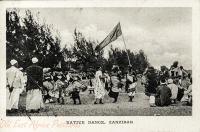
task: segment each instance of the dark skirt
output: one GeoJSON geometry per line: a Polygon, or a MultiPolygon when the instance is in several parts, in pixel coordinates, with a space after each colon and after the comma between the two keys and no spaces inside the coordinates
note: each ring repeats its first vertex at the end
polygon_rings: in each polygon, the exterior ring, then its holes
{"type": "Polygon", "coordinates": [[[118,98],[119,92],[113,92],[111,89],[108,95],[112,98],[118,98]]]}

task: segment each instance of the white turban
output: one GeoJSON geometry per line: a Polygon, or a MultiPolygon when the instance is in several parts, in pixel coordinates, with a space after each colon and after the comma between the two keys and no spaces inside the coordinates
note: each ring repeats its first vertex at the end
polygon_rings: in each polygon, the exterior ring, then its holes
{"type": "Polygon", "coordinates": [[[10,62],[12,66],[13,65],[17,63],[18,62],[14,59],[13,58],[10,62]]]}
{"type": "Polygon", "coordinates": [[[38,61],[39,60],[35,57],[33,58],[32,59],[32,63],[37,63],[38,61]]]}
{"type": "Polygon", "coordinates": [[[168,79],[168,83],[171,84],[173,83],[173,80],[172,79],[168,79]]]}

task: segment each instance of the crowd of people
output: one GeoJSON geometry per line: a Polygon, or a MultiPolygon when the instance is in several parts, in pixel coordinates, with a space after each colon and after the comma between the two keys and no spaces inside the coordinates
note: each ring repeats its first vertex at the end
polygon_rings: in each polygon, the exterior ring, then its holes
{"type": "MultiPolygon", "coordinates": [[[[131,66],[128,67],[125,76],[123,76],[118,66],[113,64],[112,71],[108,73],[108,71],[102,72],[102,67],[97,67],[96,71],[94,75],[87,76],[87,79],[89,79],[88,84],[84,84],[79,80],[82,78],[77,75],[71,75],[68,71],[64,71],[47,68],[43,68],[38,65],[38,59],[35,57],[31,59],[33,64],[26,69],[24,74],[19,66],[17,60],[12,59],[10,62],[11,66],[6,72],[7,85],[6,88],[7,93],[6,106],[7,112],[17,112],[20,94],[24,92],[26,93],[26,112],[37,113],[43,108],[45,104],[50,103],[57,103],[62,105],[66,103],[64,97],[66,96],[70,97],[73,101],[74,105],[78,104],[82,104],[80,93],[80,91],[84,92],[87,88],[90,94],[94,93],[94,104],[104,104],[104,97],[107,92],[108,96],[113,99],[113,103],[117,102],[121,90],[124,88],[127,95],[127,101],[132,102],[135,96],[137,88],[138,78],[137,74],[133,70],[131,66]],[[25,76],[26,78],[23,77],[25,72],[25,76]]],[[[167,106],[171,104],[177,104],[178,101],[187,101],[188,105],[192,105],[192,78],[182,67],[178,67],[178,63],[176,61],[169,70],[166,68],[161,67],[161,71],[157,72],[153,67],[148,67],[144,73],[141,81],[145,86],[145,94],[150,97],[150,106],[167,106]]]]}
{"type": "Polygon", "coordinates": [[[176,105],[180,102],[187,105],[192,105],[192,80],[191,73],[189,73],[185,70],[184,70],[183,66],[178,67],[178,61],[175,61],[172,66],[168,70],[165,66],[161,66],[161,71],[157,72],[153,67],[149,67],[144,73],[143,77],[142,82],[145,86],[146,90],[145,89],[145,94],[150,97],[150,106],[161,106],[176,105]]]}

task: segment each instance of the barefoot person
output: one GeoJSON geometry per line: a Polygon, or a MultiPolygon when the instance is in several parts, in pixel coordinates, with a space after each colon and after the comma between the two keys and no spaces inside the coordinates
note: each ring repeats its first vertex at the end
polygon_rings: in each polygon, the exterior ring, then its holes
{"type": "Polygon", "coordinates": [[[80,105],[81,104],[82,104],[80,96],[80,91],[83,87],[78,81],[78,77],[74,77],[73,79],[72,86],[72,91],[68,94],[72,97],[70,98],[73,99],[74,103],[75,106],[76,104],[76,100],[78,100],[80,105]]]}
{"type": "Polygon", "coordinates": [[[62,75],[60,72],[58,75],[57,73],[57,78],[58,78],[56,82],[55,81],[57,92],[58,90],[58,95],[57,99],[58,103],[63,104],[61,105],[65,104],[64,99],[65,84],[61,79],[62,79],[62,75]]]}
{"type": "Polygon", "coordinates": [[[38,113],[40,109],[44,106],[42,97],[42,93],[41,88],[43,85],[43,68],[37,65],[38,61],[38,60],[35,56],[32,60],[33,65],[29,66],[26,70],[27,74],[27,91],[26,104],[26,108],[27,112],[36,112],[38,113]]]}
{"type": "Polygon", "coordinates": [[[119,70],[119,69],[120,68],[116,67],[114,68],[113,68],[110,80],[111,86],[109,93],[109,95],[112,99],[113,97],[114,99],[113,103],[116,103],[119,95],[119,93],[122,87],[121,82],[117,74],[119,70]]]}
{"type": "Polygon", "coordinates": [[[132,102],[133,97],[134,98],[136,90],[137,83],[137,79],[134,74],[130,73],[131,74],[127,76],[127,81],[129,85],[128,86],[128,93],[127,91],[129,98],[129,102],[132,102]]]}
{"type": "Polygon", "coordinates": [[[25,83],[22,73],[21,75],[21,71],[18,68],[18,63],[17,61],[13,59],[13,60],[10,61],[10,62],[12,66],[8,69],[6,71],[6,77],[7,81],[6,94],[7,94],[6,101],[6,108],[7,112],[11,112],[11,109],[13,112],[17,112],[18,108],[18,105],[20,94],[24,88],[25,84],[25,83]]]}
{"type": "Polygon", "coordinates": [[[99,104],[103,104],[103,101],[102,101],[104,97],[105,93],[104,86],[102,80],[102,73],[101,69],[102,71],[101,67],[98,67],[95,75],[95,81],[96,79],[95,83],[96,81],[95,86],[94,92],[95,94],[95,100],[94,104],[97,104],[98,99],[99,100],[99,104]]]}

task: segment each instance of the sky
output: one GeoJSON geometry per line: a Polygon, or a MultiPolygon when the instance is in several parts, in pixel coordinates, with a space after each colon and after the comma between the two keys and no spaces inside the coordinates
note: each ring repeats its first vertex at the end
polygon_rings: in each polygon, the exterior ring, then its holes
{"type": "MultiPolygon", "coordinates": [[[[147,54],[150,64],[156,68],[158,68],[162,65],[169,67],[175,61],[179,61],[179,66],[183,65],[182,66],[186,69],[192,69],[192,12],[191,8],[176,8],[172,7],[168,8],[151,7],[147,8],[132,7],[130,8],[119,7],[115,8],[30,8],[29,10],[35,14],[39,11],[39,18],[41,22],[45,19],[46,24],[53,24],[54,29],[58,30],[61,36],[61,47],[63,47],[67,44],[68,48],[73,42],[73,35],[75,27],[79,31],[81,31],[85,37],[89,40],[93,40],[101,42],[112,30],[116,26],[118,22],[120,22],[122,31],[125,41],[127,48],[134,52],[137,52],[141,49],[147,54]]],[[[113,42],[105,48],[105,52],[104,56],[107,57],[108,55],[108,50],[111,44],[115,47],[122,49],[126,49],[125,48],[121,35],[117,40],[113,42]]],[[[21,7],[20,14],[23,15],[26,9],[21,7]]]]}

